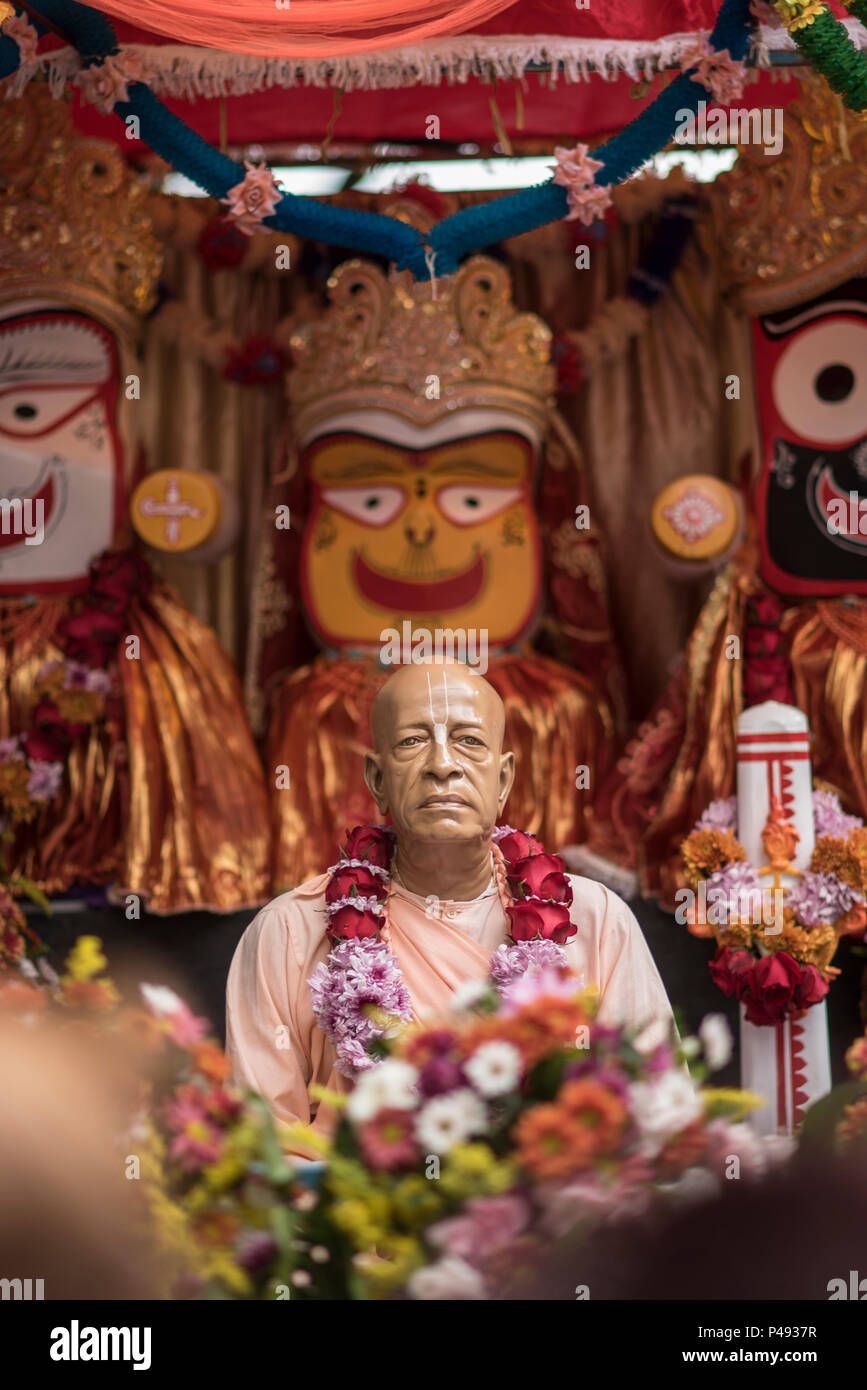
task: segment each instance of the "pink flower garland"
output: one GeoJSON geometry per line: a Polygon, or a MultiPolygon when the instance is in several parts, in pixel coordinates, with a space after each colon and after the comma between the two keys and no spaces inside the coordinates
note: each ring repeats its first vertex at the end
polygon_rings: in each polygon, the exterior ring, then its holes
{"type": "Polygon", "coordinates": [[[238,230],[249,237],[260,230],[264,219],[274,213],[283,195],[270,170],[265,165],[255,165],[249,161],[245,161],[246,173],[243,180],[229,189],[226,197],[221,200],[228,206],[229,214],[238,230]]]}
{"type": "Polygon", "coordinates": [[[692,79],[704,85],[712,95],[713,100],[721,105],[726,105],[742,96],[746,75],[746,65],[742,62],[733,60],[728,50],[714,50],[706,37],[680,57],[680,65],[683,72],[695,67],[692,79]]]}
{"type": "MultiPolygon", "coordinates": [[[[309,980],[316,1020],[336,1046],[338,1072],[351,1076],[376,1064],[369,1046],[412,1017],[412,1004],[395,957],[388,950],[388,901],[391,891],[390,866],[394,848],[394,832],[387,827],[363,826],[348,831],[341,861],[331,868],[325,894],[328,938],[334,944],[327,961],[320,964],[309,980]]],[[[508,827],[497,827],[492,836],[497,887],[510,924],[509,939],[492,957],[490,981],[496,989],[505,989],[532,972],[566,967],[563,945],[577,932],[569,914],[572,892],[565,865],[559,856],[547,854],[536,838],[508,827]]]]}
{"type": "Polygon", "coordinates": [[[564,221],[579,220],[585,225],[589,225],[602,216],[612,204],[612,195],[609,187],[595,184],[596,173],[603,168],[603,162],[592,158],[587,144],[580,144],[574,149],[570,150],[564,147],[556,147],[553,152],[558,165],[553,176],[553,182],[567,189],[569,210],[564,221]]]}

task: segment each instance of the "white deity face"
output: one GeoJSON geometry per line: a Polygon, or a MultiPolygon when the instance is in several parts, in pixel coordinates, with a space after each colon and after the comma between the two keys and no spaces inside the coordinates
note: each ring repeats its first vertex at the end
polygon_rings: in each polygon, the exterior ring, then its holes
{"type": "Polygon", "coordinates": [[[0,593],[71,591],[85,587],[91,559],[111,545],[122,505],[121,476],[122,450],[116,427],[119,380],[117,340],[106,328],[88,316],[60,307],[23,304],[5,311],[0,326],[0,593]]]}

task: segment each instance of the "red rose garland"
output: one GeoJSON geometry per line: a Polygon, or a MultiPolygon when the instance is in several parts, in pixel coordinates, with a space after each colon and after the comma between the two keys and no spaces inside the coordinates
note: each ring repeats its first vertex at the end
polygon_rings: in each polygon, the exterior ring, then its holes
{"type": "MultiPolygon", "coordinates": [[[[413,1011],[398,965],[387,946],[387,901],[391,891],[390,866],[396,841],[393,829],[369,825],[348,830],[341,861],[330,869],[325,892],[328,938],[334,944],[327,962],[319,965],[310,980],[315,1017],[337,1047],[337,1069],[349,1075],[375,1064],[368,1048],[399,1021],[408,1021],[413,1011]]],[[[496,987],[503,987],[531,969],[567,965],[562,947],[577,931],[569,916],[572,892],[564,862],[558,856],[547,853],[534,837],[508,827],[498,827],[492,835],[495,873],[499,893],[509,922],[508,942],[492,957],[491,980],[496,987]]]]}

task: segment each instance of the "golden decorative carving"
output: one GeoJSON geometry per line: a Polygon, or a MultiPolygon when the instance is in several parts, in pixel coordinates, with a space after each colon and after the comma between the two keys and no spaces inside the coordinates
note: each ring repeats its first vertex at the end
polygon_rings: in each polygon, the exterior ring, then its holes
{"type": "Polygon", "coordinates": [[[766,156],[763,145],[742,145],[735,168],[714,185],[715,218],[726,286],[747,313],[764,314],[821,294],[867,268],[867,121],[848,110],[821,78],[811,74],[802,78],[800,95],[784,112],[784,140],[779,156],[766,156]]]}
{"type": "Polygon", "coordinates": [[[161,265],[161,253],[144,208],[149,193],[145,185],[128,169],[118,148],[106,142],[81,138],[72,125],[68,102],[52,98],[46,85],[33,80],[22,97],[0,103],[0,303],[37,296],[73,304],[119,328],[128,329],[152,306],[161,265]]]}
{"type": "Polygon", "coordinates": [[[550,361],[551,330],[535,315],[515,310],[510,279],[505,268],[487,257],[473,257],[453,275],[434,281],[413,281],[408,271],[386,274],[375,265],[356,259],[342,264],[329,279],[330,304],[321,319],[296,331],[290,340],[295,369],[289,373],[288,389],[299,439],[338,412],[374,407],[392,409],[417,424],[427,425],[460,408],[476,406],[501,407],[528,417],[543,435],[555,387],[555,373],[550,361]]]}

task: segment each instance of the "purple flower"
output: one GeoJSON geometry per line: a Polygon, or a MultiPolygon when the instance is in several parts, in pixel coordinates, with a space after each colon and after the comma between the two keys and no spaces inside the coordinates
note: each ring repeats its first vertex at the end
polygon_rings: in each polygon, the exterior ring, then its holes
{"type": "Polygon", "coordinates": [[[511,945],[502,944],[492,956],[490,964],[490,978],[496,989],[501,990],[521,979],[531,970],[538,971],[546,968],[553,969],[567,966],[567,958],[563,947],[551,940],[542,939],[522,942],[511,945]]]}
{"type": "Polygon", "coordinates": [[[830,792],[814,791],[812,797],[815,833],[817,837],[829,836],[836,838],[847,838],[851,832],[863,826],[863,821],[859,817],[847,815],[843,812],[838,795],[830,792]]]}
{"type": "Polygon", "coordinates": [[[720,920],[720,908],[724,910],[727,919],[737,918],[757,923],[762,921],[763,894],[761,884],[755,868],[749,861],[736,861],[710,875],[707,881],[708,895],[708,915],[718,925],[722,926],[726,923],[720,920]]]}
{"type": "Polygon", "coordinates": [[[28,782],[28,793],[35,800],[46,801],[52,799],[58,792],[63,772],[63,764],[58,761],[33,760],[31,764],[31,770],[28,782]]]}
{"type": "Polygon", "coordinates": [[[418,1085],[420,1092],[426,1096],[434,1096],[444,1094],[467,1084],[460,1064],[453,1060],[442,1056],[432,1056],[421,1070],[418,1085]]]}
{"type": "Polygon", "coordinates": [[[814,927],[824,924],[833,924],[862,898],[857,891],[831,874],[807,871],[789,896],[788,905],[795,913],[797,919],[806,927],[814,927]]]}
{"type": "Polygon", "coordinates": [[[8,763],[12,761],[19,761],[23,759],[23,753],[20,746],[21,741],[19,735],[0,739],[0,763],[8,763]]]}
{"type": "Polygon", "coordinates": [[[392,1020],[408,1021],[412,1015],[412,1003],[397,962],[384,943],[374,938],[357,938],[342,942],[332,950],[327,961],[319,965],[309,980],[315,1016],[319,1025],[335,1045],[337,1053],[336,1069],[347,1077],[376,1064],[367,1051],[369,1043],[391,1031],[389,1023],[380,1016],[385,1013],[392,1020]]]}
{"type": "Polygon", "coordinates": [[[694,831],[712,829],[730,830],[736,832],[737,822],[737,799],[735,795],[727,798],[716,799],[707,806],[699,820],[694,827],[694,831]]]}

